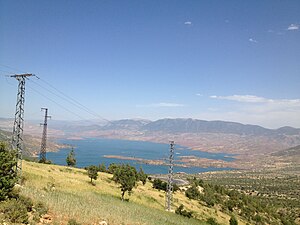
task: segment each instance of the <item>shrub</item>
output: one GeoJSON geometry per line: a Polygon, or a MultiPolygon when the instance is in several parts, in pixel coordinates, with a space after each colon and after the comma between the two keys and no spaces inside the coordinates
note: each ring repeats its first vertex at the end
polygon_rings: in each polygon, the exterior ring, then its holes
{"type": "Polygon", "coordinates": [[[16,165],[15,152],[10,150],[4,142],[0,142],[0,201],[4,200],[10,197],[13,191],[13,188],[15,184],[17,175],[15,171],[14,172],[14,168],[16,165]]]}
{"type": "Polygon", "coordinates": [[[76,221],[76,219],[71,219],[69,220],[67,225],[82,225],[76,221]]]}
{"type": "Polygon", "coordinates": [[[153,182],[153,188],[160,190],[166,191],[167,187],[167,183],[159,179],[155,178],[153,182]]]}
{"type": "Polygon", "coordinates": [[[211,217],[209,217],[206,222],[211,225],[219,225],[215,218],[211,217]]]}
{"type": "Polygon", "coordinates": [[[1,211],[4,215],[4,218],[8,220],[9,222],[14,223],[28,223],[28,218],[27,209],[25,205],[22,202],[15,199],[11,199],[4,202],[3,203],[0,208],[0,213],[1,211]]]}
{"type": "Polygon", "coordinates": [[[48,208],[41,202],[39,202],[34,206],[36,207],[34,207],[39,216],[40,217],[48,212],[48,208]]]}
{"type": "Polygon", "coordinates": [[[19,202],[23,204],[26,208],[27,212],[28,212],[32,211],[33,203],[31,199],[27,197],[23,196],[19,196],[18,199],[19,202]]]}
{"type": "Polygon", "coordinates": [[[192,213],[193,212],[189,211],[183,209],[184,207],[182,203],[175,211],[175,213],[181,215],[185,217],[191,218],[192,217],[192,213]]]}
{"type": "Polygon", "coordinates": [[[201,195],[200,192],[196,186],[197,185],[192,185],[191,187],[187,189],[185,193],[186,197],[188,197],[190,199],[195,199],[195,200],[199,199],[200,195],[201,195]]]}
{"type": "Polygon", "coordinates": [[[238,223],[237,219],[233,216],[232,215],[229,221],[229,224],[232,225],[238,225],[238,223]]]}

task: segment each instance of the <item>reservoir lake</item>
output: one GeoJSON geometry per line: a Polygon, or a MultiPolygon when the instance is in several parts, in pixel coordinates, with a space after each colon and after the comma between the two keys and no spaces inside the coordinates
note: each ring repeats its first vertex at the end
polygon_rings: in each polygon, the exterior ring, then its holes
{"type": "MultiPolygon", "coordinates": [[[[89,139],[75,140],[59,140],[58,142],[60,143],[74,146],[75,155],[77,162],[76,166],[82,168],[91,165],[97,165],[104,163],[107,167],[112,163],[127,163],[136,167],[137,171],[141,166],[146,173],[151,174],[164,174],[168,173],[168,166],[162,165],[154,165],[146,164],[132,160],[127,160],[111,158],[105,158],[104,155],[114,155],[128,157],[142,158],[148,160],[158,160],[167,159],[169,156],[170,146],[167,144],[139,141],[106,139],[93,138],[87,138],[89,139]]],[[[211,153],[192,150],[183,146],[175,145],[175,153],[174,155],[175,165],[180,163],[175,161],[178,160],[180,156],[194,156],[202,158],[214,159],[218,159],[226,161],[233,161],[234,159],[232,154],[218,153],[211,153]]],[[[47,153],[47,159],[51,160],[54,163],[60,165],[66,165],[66,158],[71,149],[69,148],[64,148],[57,152],[51,152],[47,153]]],[[[174,166],[174,172],[183,172],[192,174],[209,171],[225,170],[229,170],[232,168],[218,168],[210,167],[206,168],[196,167],[186,167],[174,166]]]]}

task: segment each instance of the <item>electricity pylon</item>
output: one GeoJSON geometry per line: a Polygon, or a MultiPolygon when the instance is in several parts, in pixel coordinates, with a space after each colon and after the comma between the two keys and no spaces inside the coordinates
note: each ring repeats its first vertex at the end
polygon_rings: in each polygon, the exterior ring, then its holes
{"type": "Polygon", "coordinates": [[[16,163],[15,172],[16,170],[18,176],[21,177],[22,173],[22,154],[24,149],[23,138],[24,115],[25,91],[25,80],[29,77],[34,75],[32,74],[21,74],[17,75],[18,74],[10,76],[15,78],[19,82],[18,86],[18,90],[16,107],[15,118],[13,127],[12,144],[13,149],[16,150],[16,163]]]}
{"type": "Polygon", "coordinates": [[[167,211],[171,211],[171,207],[173,199],[173,175],[174,157],[174,145],[175,147],[174,141],[170,141],[170,148],[169,163],[168,176],[168,180],[166,194],[166,202],[165,206],[167,211]]]}
{"type": "Polygon", "coordinates": [[[43,131],[41,144],[40,157],[40,162],[41,162],[45,163],[46,161],[46,150],[47,134],[47,119],[52,117],[50,116],[48,116],[48,108],[41,108],[41,110],[45,110],[44,123],[39,124],[42,125],[43,125],[43,131]]]}

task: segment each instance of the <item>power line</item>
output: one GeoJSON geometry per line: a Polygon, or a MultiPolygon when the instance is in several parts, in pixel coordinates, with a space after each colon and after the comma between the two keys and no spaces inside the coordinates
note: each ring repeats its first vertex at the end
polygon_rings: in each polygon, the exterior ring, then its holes
{"type": "MultiPolygon", "coordinates": [[[[63,99],[71,104],[95,117],[105,121],[111,124],[114,124],[114,122],[101,116],[92,110],[85,106],[75,99],[67,95],[52,85],[48,82],[41,78],[36,76],[38,79],[62,95],[63,96],[61,96],[38,83],[30,79],[28,79],[37,85],[51,93],[60,98],[63,99]]],[[[70,112],[75,115],[75,113],[74,113],[69,110],[68,110],[60,104],[51,99],[37,91],[38,90],[33,90],[35,91],[46,98],[53,102],[69,112],[70,112]]],[[[12,67],[7,65],[1,64],[0,65],[1,66],[11,69],[15,71],[19,71],[25,73],[25,72],[17,68],[12,67]]],[[[76,116],[84,120],[87,120],[80,116],[76,114],[76,116]]]]}
{"type": "Polygon", "coordinates": [[[30,86],[28,86],[30,89],[42,96],[50,101],[54,103],[63,109],[76,116],[82,120],[86,120],[86,119],[75,113],[70,110],[57,102],[45,95],[35,89],[30,86]]]}
{"type": "Polygon", "coordinates": [[[9,69],[11,69],[15,71],[17,71],[23,73],[27,73],[27,72],[20,70],[20,69],[9,66],[8,65],[0,64],[0,66],[5,67],[9,69]]]}
{"type": "Polygon", "coordinates": [[[32,80],[29,80],[34,83],[40,87],[44,89],[50,93],[68,102],[74,106],[88,113],[93,116],[105,121],[109,123],[113,123],[110,120],[106,119],[103,117],[99,115],[83,105],[81,103],[65,94],[61,91],[56,88],[47,82],[39,78],[39,79],[55,90],[60,93],[60,95],[47,88],[36,82],[32,80]]]}

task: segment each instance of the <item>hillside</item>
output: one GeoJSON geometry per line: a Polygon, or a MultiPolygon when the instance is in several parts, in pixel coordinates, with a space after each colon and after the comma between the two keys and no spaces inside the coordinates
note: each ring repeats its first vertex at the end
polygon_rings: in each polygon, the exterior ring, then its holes
{"type": "MultiPolygon", "coordinates": [[[[145,186],[140,183],[131,196],[124,196],[130,200],[123,202],[120,199],[120,190],[117,185],[111,179],[112,175],[105,173],[100,173],[95,186],[91,185],[87,176],[85,170],[53,165],[47,165],[29,162],[24,162],[23,167],[25,183],[21,189],[22,194],[31,198],[35,201],[43,201],[49,209],[48,213],[51,218],[51,224],[65,224],[71,218],[76,218],[78,222],[85,224],[95,224],[102,220],[109,222],[109,225],[126,224],[134,225],[141,224],[162,224],[167,225],[176,224],[181,225],[206,224],[200,220],[205,220],[209,217],[214,217],[222,224],[228,224],[230,216],[214,208],[205,207],[194,200],[190,200],[185,196],[183,192],[176,192],[174,196],[174,207],[178,207],[182,203],[186,209],[193,211],[198,220],[192,218],[190,219],[171,213],[165,211],[164,208],[165,199],[164,192],[153,189],[151,183],[147,182],[145,186]]],[[[245,224],[241,220],[239,224],[245,224]]]]}
{"type": "MultiPolygon", "coordinates": [[[[41,141],[41,137],[37,136],[29,135],[24,135],[24,149],[25,149],[23,154],[26,156],[36,156],[38,155],[40,151],[41,141]]],[[[59,144],[52,140],[48,140],[47,145],[48,151],[56,151],[60,148],[64,147],[64,148],[68,147],[67,145],[59,144]]],[[[13,133],[6,131],[0,129],[0,141],[10,142],[12,137],[11,138],[12,134],[13,133]]]]}

